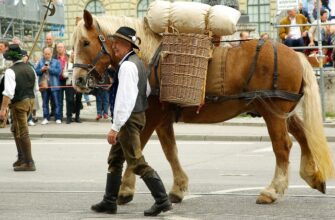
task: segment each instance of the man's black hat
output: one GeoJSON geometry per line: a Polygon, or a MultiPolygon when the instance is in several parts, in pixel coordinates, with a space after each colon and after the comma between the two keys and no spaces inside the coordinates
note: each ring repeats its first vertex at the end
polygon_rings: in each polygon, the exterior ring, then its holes
{"type": "Polygon", "coordinates": [[[137,36],[136,35],[136,31],[133,29],[129,27],[124,26],[122,27],[121,27],[116,31],[117,32],[110,37],[115,38],[120,38],[129,42],[135,47],[133,48],[139,49],[139,46],[137,46],[141,43],[141,39],[137,36]],[[137,39],[139,44],[136,43],[137,39]]]}
{"type": "Polygon", "coordinates": [[[21,50],[21,49],[18,44],[11,44],[10,46],[9,44],[8,50],[3,54],[5,55],[3,55],[6,60],[10,60],[14,61],[22,59],[23,56],[27,55],[27,52],[25,50],[21,50]]]}

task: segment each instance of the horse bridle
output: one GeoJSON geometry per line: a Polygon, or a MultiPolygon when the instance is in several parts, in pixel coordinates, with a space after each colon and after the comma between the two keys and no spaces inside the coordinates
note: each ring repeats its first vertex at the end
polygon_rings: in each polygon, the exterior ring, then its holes
{"type": "MultiPolygon", "coordinates": [[[[74,63],[73,66],[73,68],[80,68],[85,69],[88,73],[87,72],[86,82],[84,83],[87,88],[95,88],[97,85],[94,75],[99,74],[97,75],[102,76],[96,69],[96,65],[99,60],[103,55],[107,55],[109,57],[110,61],[109,65],[113,63],[112,57],[106,45],[106,40],[104,36],[102,35],[100,27],[98,23],[97,22],[98,39],[101,45],[101,49],[93,60],[91,64],[74,63]]],[[[82,83],[84,82],[79,82],[82,83]]]]}

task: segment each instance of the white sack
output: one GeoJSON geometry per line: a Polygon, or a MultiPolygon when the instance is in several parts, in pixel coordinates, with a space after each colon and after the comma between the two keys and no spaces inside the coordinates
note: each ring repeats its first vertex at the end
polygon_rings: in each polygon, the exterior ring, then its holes
{"type": "Polygon", "coordinates": [[[206,21],[210,7],[209,5],[196,2],[175,2],[171,4],[170,19],[171,25],[175,28],[181,33],[196,33],[201,34],[205,32],[206,28],[206,21]]]}
{"type": "Polygon", "coordinates": [[[168,26],[169,24],[169,18],[170,14],[171,4],[169,1],[153,1],[149,6],[147,11],[146,18],[148,22],[148,24],[151,30],[156,33],[163,33],[168,26]]]}
{"type": "Polygon", "coordinates": [[[227,6],[221,5],[216,5],[211,7],[209,11],[208,22],[208,29],[212,31],[214,33],[213,34],[221,36],[231,35],[236,32],[236,25],[241,15],[241,13],[237,10],[227,6]]]}

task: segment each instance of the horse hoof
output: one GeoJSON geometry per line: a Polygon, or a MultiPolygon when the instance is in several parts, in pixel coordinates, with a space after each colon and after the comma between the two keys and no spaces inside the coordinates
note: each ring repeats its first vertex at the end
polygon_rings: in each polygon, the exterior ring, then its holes
{"type": "Polygon", "coordinates": [[[326,183],[325,182],[321,182],[321,183],[315,186],[315,190],[316,189],[322,193],[325,194],[326,192],[326,183]]]}
{"type": "Polygon", "coordinates": [[[117,203],[119,205],[123,205],[128,203],[132,201],[133,199],[133,195],[128,195],[130,196],[118,196],[117,203]]]}
{"type": "Polygon", "coordinates": [[[179,197],[173,194],[169,193],[169,199],[171,203],[181,203],[182,202],[182,198],[179,197]]]}
{"type": "Polygon", "coordinates": [[[270,197],[266,196],[261,194],[262,195],[259,195],[256,201],[256,204],[270,204],[274,202],[275,200],[270,197]]]}

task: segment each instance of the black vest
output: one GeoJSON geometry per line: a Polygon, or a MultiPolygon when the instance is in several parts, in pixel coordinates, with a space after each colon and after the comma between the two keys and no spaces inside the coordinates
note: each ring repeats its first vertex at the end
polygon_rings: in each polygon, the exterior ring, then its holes
{"type": "Polygon", "coordinates": [[[35,97],[34,92],[35,76],[36,78],[34,71],[31,66],[22,62],[19,62],[10,67],[14,72],[15,73],[15,77],[16,85],[14,97],[11,101],[13,103],[21,101],[27,98],[33,98],[35,97]]]}
{"type": "Polygon", "coordinates": [[[147,80],[148,78],[147,71],[143,63],[135,53],[128,58],[128,61],[132,62],[137,66],[139,79],[138,84],[138,94],[135,105],[133,111],[134,112],[142,112],[146,110],[148,105],[146,93],[147,87],[147,80]]]}

